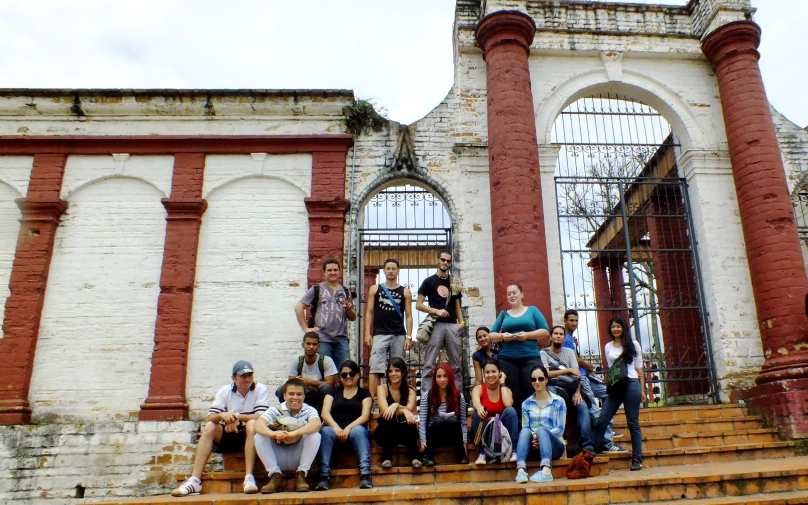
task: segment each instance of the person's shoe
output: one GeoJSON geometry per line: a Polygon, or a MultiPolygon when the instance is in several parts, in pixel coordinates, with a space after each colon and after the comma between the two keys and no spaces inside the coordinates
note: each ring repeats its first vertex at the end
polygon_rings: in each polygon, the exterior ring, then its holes
{"type": "Polygon", "coordinates": [[[552,481],[553,479],[552,474],[544,473],[543,470],[539,470],[531,476],[530,476],[529,480],[536,483],[552,481]]]}
{"type": "Polygon", "coordinates": [[[513,452],[509,460],[510,463],[515,463],[517,460],[517,456],[515,452],[513,452]]]}
{"type": "Polygon", "coordinates": [[[328,477],[320,477],[316,485],[314,490],[317,491],[326,491],[330,489],[328,477]]]}
{"type": "Polygon", "coordinates": [[[623,453],[628,452],[628,450],[616,444],[615,444],[610,447],[609,448],[604,450],[605,453],[623,453]]]}
{"type": "Polygon", "coordinates": [[[189,477],[176,489],[171,492],[171,495],[177,497],[200,494],[201,492],[201,482],[198,478],[194,477],[189,477]]]}
{"type": "Polygon", "coordinates": [[[381,467],[384,469],[389,469],[393,467],[391,460],[387,459],[382,462],[381,467]]]}
{"type": "Polygon", "coordinates": [[[423,465],[427,467],[434,467],[435,463],[431,456],[424,455],[423,458],[423,465]]]}
{"type": "Polygon", "coordinates": [[[469,463],[469,459],[466,457],[464,456],[459,459],[459,464],[464,465],[470,464],[469,463]]]}
{"type": "Polygon", "coordinates": [[[638,471],[642,470],[643,467],[641,462],[639,461],[632,461],[630,469],[632,471],[638,471]]]}
{"type": "Polygon", "coordinates": [[[483,454],[480,454],[475,461],[475,464],[478,465],[485,465],[487,461],[486,458],[487,457],[483,454]]]}
{"type": "Polygon", "coordinates": [[[372,486],[372,482],[371,475],[369,474],[362,474],[364,475],[360,475],[360,481],[359,488],[362,489],[370,489],[374,486],[372,486]]]}
{"type": "Polygon", "coordinates": [[[528,482],[528,475],[525,469],[519,469],[516,476],[515,481],[516,483],[523,484],[528,482]]]}
{"type": "Polygon", "coordinates": [[[419,468],[423,467],[423,463],[418,459],[413,459],[411,463],[412,468],[419,468]]]}
{"type": "Polygon", "coordinates": [[[280,491],[283,485],[283,481],[282,474],[278,472],[274,472],[270,477],[269,483],[262,487],[261,493],[266,494],[275,493],[280,491]]]}
{"type": "Polygon", "coordinates": [[[310,489],[310,487],[306,480],[306,473],[303,471],[295,471],[295,492],[308,492],[310,489]]]}
{"type": "Polygon", "coordinates": [[[612,433],[612,437],[615,438],[621,437],[625,436],[621,433],[613,431],[612,433]]]}
{"type": "Polygon", "coordinates": [[[243,492],[246,494],[252,494],[257,493],[258,490],[254,476],[251,474],[246,474],[243,484],[243,492]]]}

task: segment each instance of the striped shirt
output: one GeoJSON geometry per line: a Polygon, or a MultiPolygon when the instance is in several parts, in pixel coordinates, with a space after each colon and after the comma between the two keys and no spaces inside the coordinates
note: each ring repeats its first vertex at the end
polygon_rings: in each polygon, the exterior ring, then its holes
{"type": "Polygon", "coordinates": [[[561,440],[565,428],[566,414],[566,406],[564,400],[556,394],[550,393],[551,400],[545,407],[541,407],[535,399],[535,394],[528,397],[522,404],[522,427],[528,427],[534,432],[541,426],[547,429],[561,440]]]}
{"type": "MultiPolygon", "coordinates": [[[[272,407],[263,413],[262,416],[271,424],[275,419],[287,415],[281,411],[287,411],[291,416],[291,412],[287,406],[285,401],[278,407],[272,407]]],[[[307,404],[303,403],[301,409],[293,417],[296,419],[301,420],[307,423],[312,419],[321,419],[315,409],[307,404]]]]}
{"type": "MultiPolygon", "coordinates": [[[[426,443],[427,420],[429,407],[429,397],[430,391],[421,397],[420,403],[419,424],[419,433],[421,442],[426,443]]],[[[467,445],[467,434],[468,430],[467,419],[467,407],[465,399],[461,393],[459,396],[459,412],[460,416],[459,420],[462,432],[463,443],[467,445]]],[[[438,416],[446,416],[446,403],[444,402],[438,406],[438,416]]],[[[429,416],[430,426],[436,416],[429,416]]]]}
{"type": "Polygon", "coordinates": [[[237,413],[247,415],[265,412],[269,407],[269,397],[268,388],[263,384],[255,382],[246,395],[242,396],[235,388],[234,383],[222,387],[216,394],[215,399],[208,412],[209,415],[218,414],[225,412],[237,413]]]}

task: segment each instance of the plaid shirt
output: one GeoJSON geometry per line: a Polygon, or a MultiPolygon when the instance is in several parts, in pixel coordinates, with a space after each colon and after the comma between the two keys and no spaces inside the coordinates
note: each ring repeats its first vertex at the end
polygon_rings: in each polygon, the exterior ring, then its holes
{"type": "Polygon", "coordinates": [[[522,403],[522,427],[528,427],[535,432],[539,426],[545,427],[554,435],[561,439],[565,428],[566,414],[566,406],[564,400],[556,394],[550,393],[551,400],[546,407],[541,407],[535,399],[535,395],[531,395],[522,403]]]}

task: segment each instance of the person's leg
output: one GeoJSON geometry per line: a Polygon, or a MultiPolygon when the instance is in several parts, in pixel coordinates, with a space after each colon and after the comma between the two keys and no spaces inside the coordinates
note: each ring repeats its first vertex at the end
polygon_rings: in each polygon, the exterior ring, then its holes
{"type": "Polygon", "coordinates": [[[245,469],[247,476],[253,473],[256,454],[254,441],[255,433],[255,420],[249,420],[246,426],[246,436],[244,448],[245,460],[245,469]]]}
{"type": "Polygon", "coordinates": [[[386,369],[388,349],[390,349],[391,341],[394,337],[393,335],[373,335],[372,346],[369,359],[369,389],[372,399],[375,399],[376,391],[381,375],[385,373],[386,369]]]}
{"type": "Polygon", "coordinates": [[[350,359],[350,351],[349,342],[347,337],[340,337],[338,341],[331,343],[332,356],[338,369],[346,361],[350,359]]]}
{"type": "Polygon", "coordinates": [[[632,461],[642,462],[643,457],[642,448],[642,437],[639,419],[639,414],[642,395],[639,381],[635,380],[629,379],[626,388],[623,399],[623,403],[632,444],[632,461]]]}
{"type": "Polygon", "coordinates": [[[349,440],[353,447],[358,463],[360,475],[366,475],[370,474],[370,444],[367,429],[363,426],[354,426],[349,433],[349,440]]]}
{"type": "Polygon", "coordinates": [[[419,435],[417,425],[407,424],[403,431],[402,437],[403,437],[402,442],[405,444],[410,462],[411,462],[422,457],[419,446],[419,435]]]}
{"type": "Polygon", "coordinates": [[[335,343],[330,342],[326,342],[321,339],[318,351],[319,356],[326,356],[334,360],[336,368],[339,370],[341,364],[336,361],[334,354],[334,347],[333,347],[335,343]]]}
{"type": "Polygon", "coordinates": [[[321,438],[319,445],[319,450],[316,454],[318,466],[318,470],[320,478],[327,478],[330,473],[330,462],[334,446],[337,441],[336,431],[331,426],[323,425],[319,433],[321,438]]]}
{"type": "Polygon", "coordinates": [[[445,324],[435,322],[429,341],[425,344],[424,353],[424,361],[421,384],[422,397],[426,395],[431,387],[432,377],[433,371],[439,357],[440,348],[443,344],[443,336],[445,324]]]}
{"type": "Polygon", "coordinates": [[[535,433],[536,434],[539,446],[540,458],[540,466],[552,468],[553,454],[553,450],[554,448],[552,439],[556,437],[548,430],[544,426],[539,426],[535,433]]]}
{"type": "Polygon", "coordinates": [[[271,476],[272,474],[281,472],[275,452],[276,442],[269,437],[261,434],[256,434],[254,438],[254,443],[257,454],[263,463],[267,471],[267,474],[271,476]]]}
{"type": "Polygon", "coordinates": [[[564,452],[566,448],[563,441],[559,438],[551,435],[550,439],[552,447],[552,459],[556,460],[560,459],[564,452]]]}
{"type": "Polygon", "coordinates": [[[466,449],[467,449],[463,441],[462,429],[459,421],[457,417],[448,417],[446,421],[444,429],[448,432],[445,440],[449,442],[453,448],[457,457],[458,461],[467,458],[466,449]]]}
{"type": "Polygon", "coordinates": [[[195,455],[192,476],[200,480],[203,472],[212,451],[213,443],[220,443],[223,433],[223,427],[219,424],[208,421],[204,426],[197,445],[197,449],[195,455]]]}
{"type": "Polygon", "coordinates": [[[521,413],[521,403],[525,400],[522,398],[523,388],[519,376],[519,370],[517,364],[511,361],[511,358],[503,357],[505,358],[499,358],[502,373],[504,373],[506,377],[506,386],[511,389],[514,401],[514,407],[517,411],[517,413],[521,413]]]}
{"type": "Polygon", "coordinates": [[[397,357],[404,358],[404,347],[406,336],[404,335],[394,335],[391,340],[389,348],[389,359],[392,360],[392,358],[397,357]]]}
{"type": "Polygon", "coordinates": [[[602,451],[604,443],[604,437],[607,427],[619,408],[622,402],[622,394],[618,397],[614,394],[608,394],[602,407],[598,421],[593,435],[595,452],[598,453],[602,451]]]}
{"type": "Polygon", "coordinates": [[[518,421],[519,421],[517,413],[514,407],[507,407],[500,416],[500,420],[503,426],[506,430],[511,438],[512,444],[516,443],[518,435],[518,421]]]}
{"type": "Polygon", "coordinates": [[[395,427],[391,423],[396,421],[389,421],[379,416],[377,425],[373,433],[374,440],[375,440],[382,450],[382,461],[391,460],[392,462],[392,456],[394,444],[392,437],[393,433],[392,432],[395,427]]]}
{"type": "Polygon", "coordinates": [[[455,378],[455,384],[458,391],[463,391],[463,373],[461,359],[461,343],[460,328],[458,324],[445,324],[444,344],[446,349],[448,363],[454,372],[455,378]]]}
{"type": "Polygon", "coordinates": [[[529,427],[523,427],[519,433],[518,440],[516,445],[517,461],[517,469],[527,469],[527,461],[530,449],[532,438],[532,432],[529,427]]]}
{"type": "MultiPolygon", "coordinates": [[[[472,416],[471,429],[469,437],[476,439],[477,433],[480,428],[482,422],[476,410],[473,410],[472,416]]],[[[482,439],[477,446],[477,454],[478,458],[484,455],[484,450],[482,444],[482,439]]]]}
{"type": "Polygon", "coordinates": [[[321,432],[315,432],[315,433],[304,435],[296,445],[301,447],[299,459],[299,464],[297,467],[297,471],[302,471],[307,474],[318,453],[318,450],[321,444],[321,432]]]}
{"type": "Polygon", "coordinates": [[[594,449],[594,445],[590,421],[590,411],[583,399],[575,406],[577,413],[577,421],[581,439],[580,443],[583,450],[588,450],[592,451],[594,449]]]}

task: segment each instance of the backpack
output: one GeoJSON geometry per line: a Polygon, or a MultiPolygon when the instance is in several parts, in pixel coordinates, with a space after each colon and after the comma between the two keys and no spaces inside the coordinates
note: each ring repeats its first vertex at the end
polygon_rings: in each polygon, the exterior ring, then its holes
{"type": "MultiPolygon", "coordinates": [[[[326,376],[324,370],[324,363],[325,355],[319,355],[318,354],[319,358],[317,362],[319,370],[322,376],[322,380],[325,380],[326,376]]],[[[304,368],[304,362],[305,356],[301,355],[298,362],[297,375],[302,377],[303,366],[304,368]]]]}
{"type": "MultiPolygon", "coordinates": [[[[311,305],[311,316],[308,321],[308,325],[310,328],[314,328],[316,324],[316,314],[319,302],[320,286],[319,282],[312,287],[313,291],[313,297],[311,305]]],[[[350,298],[347,288],[343,285],[341,286],[347,298],[350,298]]]]}
{"type": "Polygon", "coordinates": [[[487,422],[483,430],[481,442],[484,452],[490,459],[490,463],[505,463],[509,462],[513,449],[513,443],[507,430],[503,427],[498,414],[487,422]]]}

